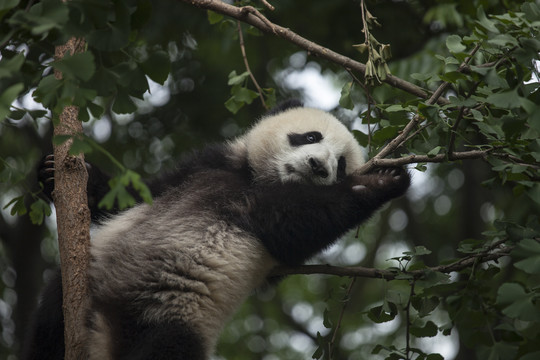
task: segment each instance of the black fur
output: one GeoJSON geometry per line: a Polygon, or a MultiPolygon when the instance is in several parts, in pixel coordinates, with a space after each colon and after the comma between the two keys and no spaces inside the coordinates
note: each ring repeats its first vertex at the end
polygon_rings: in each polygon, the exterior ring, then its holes
{"type": "Polygon", "coordinates": [[[21,359],[26,360],[55,360],[64,358],[64,322],[62,310],[62,284],[59,269],[52,279],[48,282],[41,295],[41,300],[38,308],[35,312],[32,321],[29,325],[27,333],[23,343],[21,359]]]}
{"type": "Polygon", "coordinates": [[[364,175],[349,175],[341,182],[333,185],[321,186],[306,184],[291,183],[252,187],[246,190],[245,202],[249,212],[243,216],[231,218],[245,229],[255,234],[274,257],[282,263],[288,265],[299,265],[331,244],[342,235],[370,217],[379,207],[392,198],[402,195],[408,187],[410,180],[406,171],[396,167],[393,174],[389,171],[377,171],[364,175]],[[359,191],[352,191],[353,186],[366,186],[359,191]]]}
{"type": "MultiPolygon", "coordinates": [[[[196,333],[192,331],[190,326],[178,320],[156,323],[139,321],[142,315],[135,307],[127,307],[123,304],[97,304],[94,298],[94,309],[98,309],[106,316],[107,320],[112,327],[112,337],[116,340],[112,343],[113,349],[113,358],[120,360],[166,360],[175,359],[204,360],[204,352],[196,333]]],[[[145,304],[140,302],[138,309],[145,309],[145,304]]],[[[92,324],[89,324],[88,328],[92,328],[92,324]]]]}

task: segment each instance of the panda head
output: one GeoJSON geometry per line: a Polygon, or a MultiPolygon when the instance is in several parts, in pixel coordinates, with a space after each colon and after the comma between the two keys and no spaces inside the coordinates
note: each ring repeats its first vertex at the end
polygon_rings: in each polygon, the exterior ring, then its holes
{"type": "Polygon", "coordinates": [[[288,182],[307,183],[318,185],[328,185],[338,182],[363,164],[364,160],[363,150],[346,127],[332,115],[322,110],[300,107],[294,107],[272,112],[264,117],[243,136],[231,146],[243,152],[253,173],[255,182],[274,183],[284,183],[288,182]]]}

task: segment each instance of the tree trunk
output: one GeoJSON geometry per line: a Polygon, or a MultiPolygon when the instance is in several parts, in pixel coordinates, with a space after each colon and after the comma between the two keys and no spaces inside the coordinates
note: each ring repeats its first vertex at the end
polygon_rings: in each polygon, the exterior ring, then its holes
{"type": "MultiPolygon", "coordinates": [[[[72,141],[68,140],[62,144],[54,146],[55,168],[55,187],[53,196],[56,209],[62,280],[65,348],[65,360],[86,359],[84,344],[84,329],[85,311],[88,302],[87,273],[90,239],[89,233],[90,221],[90,213],[88,207],[86,188],[88,176],[83,155],[73,156],[68,154],[72,141]]],[[[60,118],[54,129],[54,135],[73,135],[82,134],[82,124],[78,119],[78,108],[74,106],[66,106],[60,114],[60,118]]],[[[55,47],[55,59],[61,59],[68,51],[72,54],[84,51],[84,40],[72,38],[64,45],[55,47]]],[[[56,78],[61,78],[61,73],[55,72],[56,78]]]]}

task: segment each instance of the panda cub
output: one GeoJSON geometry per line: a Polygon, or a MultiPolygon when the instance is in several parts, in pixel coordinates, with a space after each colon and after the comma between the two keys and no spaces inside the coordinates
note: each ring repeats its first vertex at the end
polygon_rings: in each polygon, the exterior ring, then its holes
{"type": "MultiPolygon", "coordinates": [[[[143,203],[102,221],[92,238],[89,277],[91,304],[88,310],[87,345],[89,358],[93,360],[122,359],[167,359],[204,360],[210,358],[224,324],[249,294],[262,284],[276,265],[298,265],[332,244],[341,236],[365,220],[384,203],[403,194],[410,184],[409,174],[401,168],[384,169],[361,175],[354,172],[363,164],[363,151],[347,128],[328,112],[304,107],[293,100],[277,108],[261,119],[244,135],[230,142],[208,147],[183,160],[174,173],[149,185],[154,196],[153,206],[143,203]]],[[[63,358],[63,350],[60,279],[56,278],[48,285],[38,311],[27,349],[26,359],[63,358]]],[[[90,177],[99,170],[91,168],[90,177]]],[[[94,215],[98,210],[90,203],[94,215]]],[[[104,183],[108,179],[98,173],[104,183]]]]}

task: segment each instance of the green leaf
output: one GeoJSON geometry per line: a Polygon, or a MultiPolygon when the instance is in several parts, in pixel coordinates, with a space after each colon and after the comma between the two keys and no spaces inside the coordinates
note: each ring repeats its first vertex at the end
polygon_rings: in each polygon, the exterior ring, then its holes
{"type": "Polygon", "coordinates": [[[24,88],[24,83],[18,83],[11,86],[4,90],[0,94],[0,119],[3,119],[9,115],[11,105],[24,88]]]}
{"type": "Polygon", "coordinates": [[[4,78],[11,77],[18,72],[19,72],[25,60],[23,53],[19,53],[11,58],[2,58],[0,62],[0,79],[4,78]]]}
{"type": "Polygon", "coordinates": [[[341,91],[341,94],[339,102],[340,106],[346,109],[353,109],[354,107],[354,103],[352,100],[351,95],[351,91],[353,87],[353,82],[347,82],[343,87],[341,91]]]}
{"type": "Polygon", "coordinates": [[[505,306],[502,311],[502,313],[511,318],[527,321],[540,321],[540,308],[533,303],[534,299],[534,294],[526,292],[524,288],[520,284],[514,283],[504,283],[499,288],[497,294],[497,304],[505,306]]]}
{"type": "Polygon", "coordinates": [[[53,109],[57,102],[59,97],[59,91],[62,85],[62,81],[58,80],[51,74],[41,79],[36,89],[33,93],[34,100],[41,103],[44,107],[49,109],[53,109]]]}
{"type": "Polygon", "coordinates": [[[411,335],[418,337],[432,337],[436,336],[438,332],[438,328],[432,321],[428,321],[425,325],[421,327],[419,326],[411,326],[409,330],[411,335]]]}
{"type": "Polygon", "coordinates": [[[225,103],[225,107],[232,113],[235,114],[245,105],[243,104],[245,103],[236,101],[234,97],[230,97],[225,103]]]}
{"type": "Polygon", "coordinates": [[[396,126],[386,126],[382,128],[381,128],[374,133],[373,132],[372,140],[377,143],[379,144],[394,137],[397,133],[399,128],[396,126]]]}
{"type": "MultiPolygon", "coordinates": [[[[11,109],[7,117],[14,120],[20,120],[28,113],[24,110],[16,109],[12,110],[11,109]]],[[[0,113],[1,111],[1,106],[0,108],[0,113]]]]}
{"type": "Polygon", "coordinates": [[[50,205],[47,202],[40,198],[38,198],[35,202],[31,204],[31,209],[29,215],[32,223],[36,225],[41,225],[45,216],[50,216],[52,212],[50,205]]]}
{"type": "Polygon", "coordinates": [[[422,296],[416,296],[412,298],[412,305],[418,312],[418,316],[424,317],[430,314],[434,310],[435,310],[440,303],[439,298],[435,296],[428,297],[422,296]]]}
{"type": "Polygon", "coordinates": [[[11,9],[17,6],[19,2],[19,0],[0,0],[0,21],[4,15],[8,13],[11,9]]]}
{"type": "Polygon", "coordinates": [[[510,108],[508,109],[520,107],[521,102],[520,101],[520,97],[515,89],[510,91],[507,91],[493,94],[488,96],[486,99],[487,102],[499,107],[506,108],[510,108]]]}
{"type": "Polygon", "coordinates": [[[28,12],[22,12],[18,14],[11,19],[14,23],[17,23],[29,29],[33,35],[44,35],[48,32],[54,29],[60,29],[69,19],[69,9],[62,1],[54,0],[44,0],[31,7],[28,12]]]}
{"type": "Polygon", "coordinates": [[[115,99],[112,109],[115,113],[120,114],[127,114],[135,112],[138,109],[134,102],[128,94],[122,89],[120,89],[115,99]]]}
{"type": "Polygon", "coordinates": [[[87,105],[88,110],[89,110],[93,117],[100,119],[103,114],[105,110],[102,106],[99,105],[92,102],[88,102],[87,105]]]}
{"type": "Polygon", "coordinates": [[[433,252],[423,246],[417,246],[411,251],[406,251],[402,254],[414,256],[419,256],[428,255],[432,253],[433,252]]]}
{"type": "Polygon", "coordinates": [[[16,197],[14,198],[5,205],[3,209],[7,209],[8,207],[12,206],[12,208],[9,214],[13,216],[18,215],[23,215],[27,213],[27,210],[24,201],[24,195],[20,195],[22,196],[16,197]]]}
{"type": "Polygon", "coordinates": [[[531,239],[524,239],[518,243],[516,247],[512,252],[512,256],[525,259],[519,261],[514,264],[515,267],[526,272],[530,274],[540,274],[540,244],[537,240],[531,239]]]}
{"type": "Polygon", "coordinates": [[[427,73],[414,73],[410,75],[411,77],[412,78],[419,81],[426,81],[430,80],[433,76],[433,74],[427,73]]]}
{"type": "Polygon", "coordinates": [[[387,322],[392,320],[396,317],[397,313],[397,306],[391,302],[385,301],[383,305],[374,307],[370,309],[367,313],[368,317],[375,323],[380,323],[387,322]]]}
{"type": "Polygon", "coordinates": [[[518,40],[514,37],[508,34],[500,34],[493,37],[494,38],[488,40],[488,44],[489,43],[493,45],[504,47],[509,46],[518,46],[519,44],[518,40]]]}
{"type": "Polygon", "coordinates": [[[464,74],[460,72],[456,71],[450,71],[443,74],[440,74],[439,77],[441,80],[452,83],[456,83],[460,80],[466,80],[467,76],[464,74]]]}
{"type": "Polygon", "coordinates": [[[111,189],[103,198],[98,205],[100,208],[104,208],[110,210],[113,208],[115,203],[118,202],[120,208],[126,208],[135,204],[135,200],[127,191],[125,187],[120,185],[116,183],[110,183],[111,189]]]}
{"type": "Polygon", "coordinates": [[[436,147],[429,151],[427,154],[428,157],[434,157],[439,154],[440,151],[442,147],[440,146],[436,146],[436,147]]]}
{"type": "Polygon", "coordinates": [[[498,34],[499,33],[500,33],[496,26],[495,27],[495,22],[488,19],[482,7],[479,7],[477,12],[477,16],[478,20],[476,23],[489,32],[498,34]]]}
{"type": "Polygon", "coordinates": [[[456,35],[451,35],[447,37],[446,41],[446,45],[450,52],[455,53],[461,53],[465,51],[466,50],[466,46],[462,44],[462,40],[460,36],[456,35]]]}
{"type": "Polygon", "coordinates": [[[141,197],[145,203],[152,204],[153,201],[151,192],[147,185],[143,182],[139,174],[136,173],[132,171],[128,170],[128,173],[130,177],[130,181],[133,187],[138,193],[141,197]]]}
{"type": "Polygon", "coordinates": [[[147,60],[141,64],[142,70],[154,81],[160,84],[164,84],[170,72],[170,61],[168,53],[164,51],[160,50],[151,53],[147,60]]]}
{"type": "Polygon", "coordinates": [[[69,154],[72,155],[77,155],[83,153],[90,153],[92,150],[92,146],[88,142],[84,140],[84,138],[73,137],[73,141],[69,150],[69,154]]]}
{"type": "Polygon", "coordinates": [[[523,355],[525,356],[520,357],[519,360],[536,360],[540,359],[540,351],[535,351],[530,353],[523,355]]]}
{"type": "Polygon", "coordinates": [[[52,140],[53,144],[57,146],[62,144],[72,138],[72,136],[70,135],[55,135],[52,140]]]}
{"type": "Polygon", "coordinates": [[[234,86],[231,90],[231,94],[232,94],[236,101],[245,103],[250,104],[254,99],[258,97],[258,93],[255,92],[244,87],[241,87],[237,85],[238,86],[234,86]]]}
{"type": "Polygon", "coordinates": [[[357,130],[352,130],[352,132],[355,138],[362,147],[367,147],[369,142],[369,136],[361,131],[357,130]]]}
{"type": "Polygon", "coordinates": [[[333,325],[330,315],[330,311],[326,308],[323,313],[323,326],[330,329],[334,326],[333,325]]]}
{"type": "Polygon", "coordinates": [[[515,359],[518,350],[518,346],[505,342],[497,342],[491,346],[483,351],[479,351],[479,357],[488,360],[511,360],[515,359]]]}
{"type": "Polygon", "coordinates": [[[236,70],[235,72],[234,70],[229,74],[228,85],[234,86],[232,85],[239,85],[243,83],[249,76],[249,72],[247,72],[247,71],[239,75],[236,74],[236,70]]]}
{"type": "Polygon", "coordinates": [[[122,49],[129,43],[130,35],[131,35],[130,12],[126,2],[122,1],[114,1],[114,17],[110,16],[115,20],[110,20],[110,18],[106,18],[107,21],[101,26],[86,36],[89,45],[103,51],[114,51],[122,49]]]}
{"type": "Polygon", "coordinates": [[[87,51],[82,53],[76,53],[71,56],[68,52],[63,58],[52,63],[52,67],[62,72],[62,77],[68,77],[80,79],[84,81],[88,81],[93,76],[95,72],[95,68],[94,57],[91,52],[87,51]]]}
{"type": "Polygon", "coordinates": [[[402,106],[404,105],[398,104],[394,104],[384,108],[384,111],[387,112],[399,112],[406,111],[406,109],[402,106]]]}
{"type": "Polygon", "coordinates": [[[223,15],[210,10],[208,10],[207,13],[208,20],[211,25],[213,25],[219,23],[224,17],[223,15]]]}

